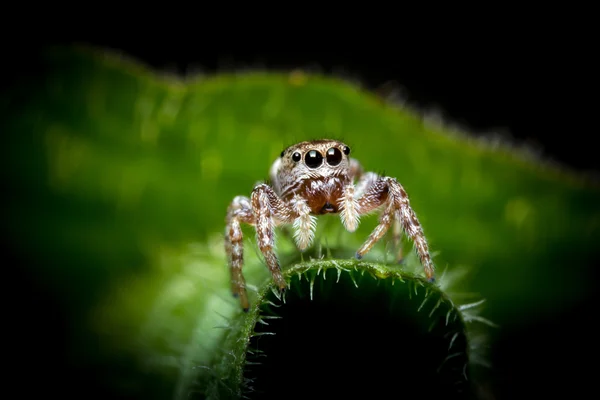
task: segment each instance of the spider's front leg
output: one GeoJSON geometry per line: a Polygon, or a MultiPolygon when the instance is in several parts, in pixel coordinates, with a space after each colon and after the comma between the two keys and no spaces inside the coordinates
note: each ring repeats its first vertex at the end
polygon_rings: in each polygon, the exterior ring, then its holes
{"type": "Polygon", "coordinates": [[[282,275],[280,265],[277,257],[274,251],[274,229],[277,222],[284,223],[290,222],[294,215],[293,210],[287,206],[277,195],[271,187],[266,184],[259,184],[254,189],[251,196],[251,204],[255,219],[255,225],[258,245],[265,259],[267,266],[271,273],[275,282],[282,291],[287,287],[285,280],[282,275]]]}
{"type": "Polygon", "coordinates": [[[255,222],[255,217],[251,207],[250,200],[246,197],[236,196],[228,208],[226,220],[225,248],[228,259],[230,269],[232,289],[233,296],[240,298],[241,305],[246,312],[249,308],[249,304],[247,296],[245,279],[242,273],[243,261],[243,233],[240,225],[242,222],[253,225],[255,222]]]}
{"type": "Polygon", "coordinates": [[[362,258],[387,231],[394,222],[398,223],[412,240],[428,280],[434,282],[434,266],[429,253],[428,245],[421,226],[410,204],[407,194],[404,189],[394,178],[384,177],[379,177],[370,181],[364,190],[361,197],[356,200],[359,214],[365,214],[381,206],[385,206],[377,226],[366,241],[356,253],[357,258],[362,258]]]}

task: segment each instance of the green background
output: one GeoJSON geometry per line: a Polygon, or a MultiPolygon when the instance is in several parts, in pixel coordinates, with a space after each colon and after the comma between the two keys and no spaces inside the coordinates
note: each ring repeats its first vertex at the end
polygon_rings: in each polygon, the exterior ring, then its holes
{"type": "MultiPolygon", "coordinates": [[[[227,205],[237,195],[249,195],[255,183],[266,178],[270,165],[285,146],[303,140],[327,137],[344,140],[365,168],[398,178],[407,191],[429,241],[439,270],[462,275],[459,288],[465,298],[486,298],[483,316],[500,326],[489,333],[490,390],[511,394],[518,385],[542,385],[527,373],[531,367],[547,372],[544,379],[561,378],[573,352],[574,339],[588,336],[573,326],[586,323],[580,316],[590,307],[595,281],[589,277],[598,256],[600,218],[598,186],[560,167],[550,166],[506,146],[492,146],[448,129],[413,112],[391,105],[351,85],[331,78],[298,74],[231,74],[186,81],[148,71],[140,64],[99,51],[54,48],[35,57],[33,74],[12,83],[1,99],[5,194],[4,225],[8,257],[23,285],[15,321],[17,343],[24,349],[23,369],[32,361],[88,384],[90,390],[129,393],[132,397],[172,393],[182,379],[181,364],[200,365],[220,335],[213,328],[220,318],[205,311],[216,307],[225,318],[239,311],[231,298],[221,237],[227,205]],[[105,376],[111,387],[97,387],[105,376]]],[[[358,231],[351,234],[338,229],[339,220],[325,217],[319,220],[319,238],[336,231],[336,240],[351,249],[357,248],[375,225],[376,217],[364,218],[358,231]]],[[[250,241],[246,240],[247,274],[250,285],[260,285],[269,277],[250,241]]],[[[48,392],[77,393],[71,386],[40,372],[38,378],[48,392]]]]}

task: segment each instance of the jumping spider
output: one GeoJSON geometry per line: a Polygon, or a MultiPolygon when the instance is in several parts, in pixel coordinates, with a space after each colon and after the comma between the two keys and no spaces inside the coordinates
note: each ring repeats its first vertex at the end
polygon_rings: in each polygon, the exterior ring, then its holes
{"type": "Polygon", "coordinates": [[[225,244],[230,268],[233,294],[239,296],[244,312],[249,309],[245,280],[242,273],[243,261],[243,237],[240,224],[244,223],[255,226],[258,245],[276,284],[282,290],[288,287],[281,273],[279,261],[274,251],[274,228],[280,225],[293,224],[295,242],[301,252],[312,243],[316,226],[316,215],[339,213],[344,227],[351,232],[355,231],[359,223],[360,216],[382,208],[379,224],[356,253],[356,258],[361,259],[393,224],[394,241],[398,249],[402,228],[412,240],[428,280],[434,281],[434,266],[430,256],[427,242],[415,213],[411,208],[407,194],[395,178],[380,176],[372,172],[364,172],[357,161],[349,157],[350,147],[337,140],[322,139],[302,142],[286,148],[270,169],[271,186],[263,182],[255,186],[250,197],[236,196],[227,210],[225,244]]]}

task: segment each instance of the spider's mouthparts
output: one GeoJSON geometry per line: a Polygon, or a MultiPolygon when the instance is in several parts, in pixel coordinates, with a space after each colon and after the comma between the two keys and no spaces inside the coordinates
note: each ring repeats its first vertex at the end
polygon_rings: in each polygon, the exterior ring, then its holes
{"type": "Polygon", "coordinates": [[[321,211],[324,213],[330,213],[335,212],[335,208],[331,203],[327,202],[326,202],[322,208],[321,211]]]}

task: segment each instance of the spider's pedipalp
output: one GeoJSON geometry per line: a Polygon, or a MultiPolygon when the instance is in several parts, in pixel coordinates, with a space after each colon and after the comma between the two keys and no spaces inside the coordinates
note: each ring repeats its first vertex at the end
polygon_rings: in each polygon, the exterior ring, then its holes
{"type": "Polygon", "coordinates": [[[351,182],[344,187],[343,194],[339,201],[340,214],[341,220],[344,226],[348,231],[353,232],[356,230],[360,221],[360,215],[365,213],[360,212],[357,199],[363,196],[365,190],[368,187],[379,178],[377,174],[371,172],[363,173],[362,168],[359,163],[353,160],[353,167],[358,175],[359,179],[355,186],[351,182]]]}
{"type": "Polygon", "coordinates": [[[292,209],[297,216],[294,220],[293,224],[294,232],[294,237],[297,247],[300,251],[304,251],[313,241],[316,227],[316,217],[311,215],[311,210],[307,203],[308,202],[299,195],[295,195],[290,202],[290,205],[292,209]]]}
{"type": "Polygon", "coordinates": [[[339,201],[340,216],[342,223],[346,229],[350,232],[354,232],[358,226],[359,222],[359,214],[357,209],[358,207],[355,196],[355,188],[353,184],[349,184],[344,187],[342,196],[339,201]]]}

